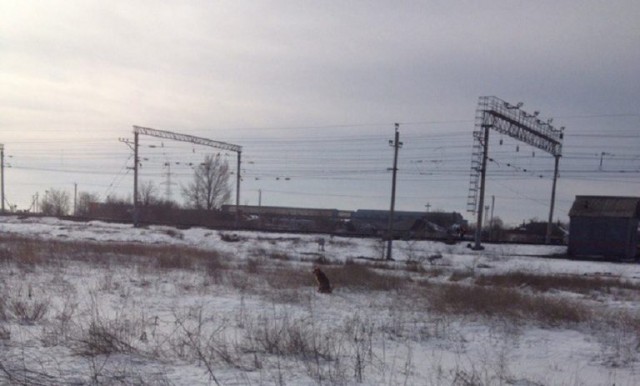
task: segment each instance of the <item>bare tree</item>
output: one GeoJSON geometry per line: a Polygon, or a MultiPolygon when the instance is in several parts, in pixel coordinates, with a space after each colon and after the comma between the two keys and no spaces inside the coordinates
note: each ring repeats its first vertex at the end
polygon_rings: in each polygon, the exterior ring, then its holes
{"type": "Polygon", "coordinates": [[[55,216],[64,216],[69,214],[70,210],[70,198],[69,194],[65,191],[53,189],[49,189],[45,194],[41,202],[41,210],[43,214],[55,216]]]}
{"type": "Polygon", "coordinates": [[[75,215],[80,216],[88,216],[90,213],[90,204],[93,203],[99,202],[99,195],[95,193],[83,192],[78,193],[78,200],[75,215]]]}
{"type": "Polygon", "coordinates": [[[187,206],[198,209],[204,209],[208,210],[217,209],[229,201],[231,194],[231,189],[229,185],[230,172],[228,162],[219,155],[207,155],[204,161],[194,169],[194,174],[193,181],[186,186],[182,188],[182,194],[185,199],[187,206]]]}
{"type": "Polygon", "coordinates": [[[139,191],[139,198],[141,206],[147,206],[154,205],[158,203],[159,199],[157,195],[157,190],[156,186],[153,181],[146,181],[141,184],[139,191]]]}

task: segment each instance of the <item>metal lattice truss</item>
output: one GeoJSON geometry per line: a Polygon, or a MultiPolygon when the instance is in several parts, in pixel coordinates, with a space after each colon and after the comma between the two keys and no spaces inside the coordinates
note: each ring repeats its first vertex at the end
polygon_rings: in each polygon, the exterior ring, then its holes
{"type": "Polygon", "coordinates": [[[507,135],[553,155],[554,156],[560,156],[562,149],[563,130],[554,128],[551,124],[551,121],[543,121],[538,118],[537,112],[533,114],[529,114],[521,110],[519,105],[511,105],[503,101],[496,97],[481,97],[486,99],[486,103],[481,103],[484,107],[482,125],[490,127],[503,134],[507,135]]]}
{"type": "Polygon", "coordinates": [[[194,136],[166,131],[143,127],[137,126],[133,126],[134,130],[134,133],[178,141],[194,143],[195,144],[217,148],[224,150],[233,151],[239,153],[243,150],[241,146],[194,136]]]}
{"type": "Polygon", "coordinates": [[[469,192],[467,204],[467,211],[476,213],[478,201],[478,195],[480,188],[480,175],[482,171],[482,162],[484,155],[487,128],[492,129],[544,151],[556,157],[560,157],[562,150],[563,128],[557,129],[551,125],[551,120],[543,121],[538,118],[538,112],[529,114],[519,108],[523,104],[512,105],[494,96],[481,96],[479,100],[478,107],[476,111],[474,136],[469,192]]]}

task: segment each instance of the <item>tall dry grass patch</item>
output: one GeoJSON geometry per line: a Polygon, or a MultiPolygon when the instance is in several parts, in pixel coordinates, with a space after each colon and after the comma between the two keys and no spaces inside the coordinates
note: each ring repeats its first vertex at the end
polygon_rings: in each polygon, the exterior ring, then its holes
{"type": "Polygon", "coordinates": [[[107,267],[115,265],[137,265],[144,270],[168,270],[181,269],[186,270],[203,269],[211,275],[217,275],[219,271],[227,267],[224,257],[220,253],[213,251],[206,251],[191,247],[171,245],[148,245],[137,243],[104,243],[85,241],[38,240],[12,235],[0,237],[0,261],[17,263],[22,269],[47,264],[63,264],[70,261],[78,261],[107,267]]]}
{"type": "Polygon", "coordinates": [[[503,318],[523,322],[528,321],[537,322],[545,326],[555,326],[587,322],[592,316],[592,310],[576,301],[545,295],[524,293],[514,288],[489,287],[455,284],[430,285],[424,292],[425,299],[436,312],[448,314],[477,315],[494,318],[503,318]]]}
{"type": "Polygon", "coordinates": [[[363,264],[347,261],[344,265],[338,266],[327,266],[322,269],[327,274],[333,288],[347,288],[357,290],[365,290],[384,291],[399,290],[406,286],[411,280],[406,274],[395,272],[386,272],[382,273],[363,264]]]}
{"type": "Polygon", "coordinates": [[[303,268],[299,268],[282,265],[277,266],[277,267],[263,271],[263,276],[270,287],[277,290],[288,289],[299,289],[315,285],[314,279],[310,272],[306,272],[303,268]]]}
{"type": "Polygon", "coordinates": [[[39,264],[43,263],[45,255],[43,252],[43,248],[42,243],[36,243],[30,239],[14,235],[2,235],[0,238],[0,262],[17,264],[21,267],[27,269],[39,264]]]}
{"type": "Polygon", "coordinates": [[[547,292],[553,290],[557,290],[573,292],[581,294],[588,294],[594,291],[597,291],[609,293],[616,289],[627,290],[640,290],[640,285],[623,279],[614,277],[592,276],[560,275],[546,275],[528,272],[516,271],[503,274],[480,275],[476,278],[475,283],[482,286],[493,286],[510,288],[521,287],[526,287],[539,292],[547,292]]]}

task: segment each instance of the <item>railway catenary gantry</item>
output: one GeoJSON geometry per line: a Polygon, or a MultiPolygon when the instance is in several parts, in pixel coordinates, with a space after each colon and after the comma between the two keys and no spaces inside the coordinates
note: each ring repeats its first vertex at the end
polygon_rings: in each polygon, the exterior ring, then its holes
{"type": "Polygon", "coordinates": [[[489,145],[489,133],[491,129],[542,150],[554,156],[555,164],[550,208],[546,239],[549,243],[551,234],[551,226],[553,219],[556,185],[558,174],[559,158],[561,157],[564,127],[557,129],[552,125],[552,119],[541,120],[537,111],[531,114],[521,110],[522,103],[511,104],[494,96],[480,96],[475,119],[475,129],[473,133],[474,142],[471,165],[470,184],[467,205],[467,210],[477,214],[475,241],[474,249],[481,249],[481,238],[485,184],[489,145]]]}
{"type": "Polygon", "coordinates": [[[138,126],[133,125],[134,139],[134,199],[133,222],[136,227],[139,221],[138,214],[138,163],[139,165],[138,149],[139,135],[144,135],[177,141],[187,142],[200,145],[217,148],[223,150],[232,151],[237,153],[236,193],[236,208],[240,202],[241,163],[241,159],[242,147],[240,146],[228,143],[190,135],[138,126]]]}

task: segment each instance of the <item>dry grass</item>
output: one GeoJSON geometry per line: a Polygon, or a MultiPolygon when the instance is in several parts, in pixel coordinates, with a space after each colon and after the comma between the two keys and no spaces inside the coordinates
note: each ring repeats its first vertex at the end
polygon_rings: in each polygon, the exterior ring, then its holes
{"type": "Polygon", "coordinates": [[[299,268],[295,268],[287,266],[278,266],[277,268],[264,271],[263,276],[271,288],[278,290],[287,289],[299,289],[315,285],[311,273],[303,271],[299,268]]]}
{"type": "Polygon", "coordinates": [[[0,262],[12,262],[24,269],[29,269],[39,265],[62,264],[69,261],[78,261],[107,267],[118,265],[138,265],[145,269],[173,270],[178,269],[190,270],[203,268],[210,272],[217,269],[225,268],[224,259],[219,253],[181,246],[167,245],[148,245],[136,243],[110,243],[67,241],[49,240],[45,242],[13,235],[0,237],[0,262]]]}
{"type": "Polygon", "coordinates": [[[434,311],[444,314],[480,315],[486,317],[506,319],[523,322],[528,321],[537,322],[545,326],[556,326],[588,322],[594,313],[586,306],[574,301],[551,296],[525,293],[512,288],[489,287],[455,284],[430,285],[423,293],[424,300],[428,302],[434,311]]]}
{"type": "MultiPolygon", "coordinates": [[[[1,297],[0,298],[0,321],[5,321],[7,320],[7,316],[6,305],[5,306],[6,301],[4,298],[4,296],[3,296],[1,297]]],[[[1,292],[4,294],[4,291],[1,292]]]]}
{"type": "MultiPolygon", "coordinates": [[[[153,280],[152,275],[167,279],[169,271],[184,270],[175,276],[187,278],[175,285],[197,286],[194,277],[209,285],[212,277],[218,286],[215,291],[241,293],[242,304],[220,315],[215,307],[176,305],[172,315],[114,315],[103,309],[105,303],[94,300],[88,310],[70,301],[49,310],[42,299],[13,298],[7,287],[0,286],[0,339],[11,339],[4,325],[20,323],[44,325],[42,341],[45,347],[66,346],[74,353],[96,364],[111,357],[141,356],[158,363],[198,363],[212,377],[230,366],[249,371],[268,369],[272,371],[300,366],[319,384],[367,383],[369,374],[376,373],[386,352],[380,350],[388,341],[408,341],[404,384],[412,384],[412,362],[410,345],[436,336],[445,341],[456,333],[449,321],[480,320],[490,326],[501,325],[575,328],[593,333],[607,352],[607,359],[613,366],[637,361],[640,338],[640,318],[627,312],[613,312],[591,307],[589,302],[559,291],[586,294],[638,290],[640,286],[613,277],[552,276],[519,272],[496,275],[481,275],[473,269],[454,271],[449,281],[443,280],[450,271],[435,267],[426,272],[409,264],[372,261],[329,262],[322,266],[336,292],[332,295],[316,295],[311,262],[292,261],[286,252],[261,251],[260,256],[243,256],[247,259],[227,259],[219,254],[181,246],[59,241],[42,241],[3,236],[0,240],[0,263],[33,271],[34,267],[81,262],[92,264],[92,272],[126,281],[142,271],[145,280],[153,280]],[[318,319],[315,307],[341,303],[343,299],[369,305],[348,318],[331,318],[329,322],[318,319]],[[244,298],[272,305],[260,314],[244,306],[244,298]],[[111,270],[119,265],[127,269],[111,270]]],[[[144,304],[139,296],[154,295],[165,286],[147,285],[139,291],[120,291],[118,299],[127,306],[144,304]]],[[[450,374],[447,384],[486,384],[475,369],[460,369],[450,374]]],[[[96,384],[110,374],[97,366],[91,370],[96,384]]],[[[388,378],[389,384],[401,384],[402,378],[388,378]]]]}
{"type": "Polygon", "coordinates": [[[322,269],[327,274],[333,288],[347,288],[356,290],[377,291],[388,291],[401,289],[408,284],[411,280],[407,275],[398,276],[395,272],[382,273],[375,269],[359,263],[352,262],[348,262],[340,266],[327,266],[322,269]]]}
{"type": "Polygon", "coordinates": [[[538,292],[547,292],[553,290],[567,291],[582,294],[588,294],[597,291],[609,293],[617,289],[624,290],[640,290],[640,285],[614,277],[588,276],[564,275],[544,275],[540,274],[516,271],[504,274],[486,275],[478,276],[474,283],[481,286],[493,286],[510,288],[519,287],[526,287],[538,292]]]}
{"type": "Polygon", "coordinates": [[[475,274],[472,270],[456,270],[451,273],[449,277],[449,281],[453,282],[457,282],[472,278],[476,275],[475,274]]]}
{"type": "Polygon", "coordinates": [[[285,313],[276,317],[264,315],[249,323],[246,331],[244,350],[251,352],[263,352],[269,354],[298,357],[302,359],[311,358],[320,358],[324,360],[330,360],[334,357],[333,348],[336,344],[336,338],[328,334],[322,334],[315,329],[313,321],[306,318],[294,318],[285,313]]]}
{"type": "MultiPolygon", "coordinates": [[[[293,265],[281,260],[275,260],[264,256],[260,258],[250,258],[239,268],[243,271],[230,276],[230,284],[236,288],[253,293],[263,293],[266,287],[272,295],[279,291],[283,296],[269,296],[269,299],[276,300],[283,298],[292,298],[294,303],[306,299],[305,296],[291,296],[294,291],[313,288],[317,285],[312,270],[312,266],[306,263],[293,265]]],[[[401,289],[412,281],[405,272],[399,272],[393,271],[383,264],[386,269],[381,272],[376,266],[370,263],[357,263],[350,261],[344,264],[323,265],[322,269],[328,277],[332,287],[339,290],[346,289],[360,291],[389,291],[401,289]]]]}

